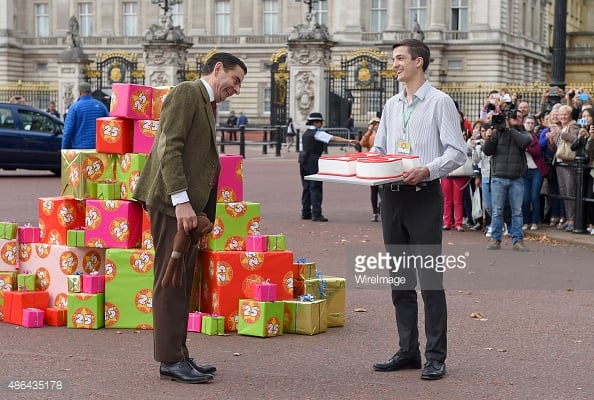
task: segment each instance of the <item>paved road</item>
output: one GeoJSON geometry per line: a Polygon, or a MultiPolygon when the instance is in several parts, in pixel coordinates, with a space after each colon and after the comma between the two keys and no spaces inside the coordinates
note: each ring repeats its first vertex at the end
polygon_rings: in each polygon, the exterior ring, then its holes
{"type": "MultiPolygon", "coordinates": [[[[594,399],[594,341],[592,331],[594,323],[594,277],[591,248],[555,243],[536,237],[526,241],[532,252],[525,254],[513,252],[508,242],[500,252],[486,252],[484,236],[477,232],[445,232],[444,253],[466,257],[467,267],[446,273],[449,327],[448,377],[440,382],[420,381],[418,370],[389,373],[372,372],[371,364],[390,357],[397,349],[394,315],[388,291],[358,287],[348,278],[346,326],[315,336],[288,335],[267,339],[231,335],[211,337],[191,333],[189,344],[192,354],[201,361],[215,363],[219,369],[213,384],[193,386],[158,380],[158,366],[152,359],[152,335],[150,331],[114,330],[83,331],[49,327],[29,330],[0,322],[0,399],[27,398],[152,398],[175,399],[187,397],[227,399],[517,399],[594,399]],[[9,379],[60,379],[65,383],[62,390],[17,393],[6,388],[9,379]],[[472,313],[479,313],[483,318],[471,318],[472,313]]],[[[327,224],[299,220],[300,184],[294,152],[279,158],[249,153],[244,165],[245,199],[261,203],[263,233],[286,233],[288,246],[295,254],[317,262],[319,269],[327,275],[350,276],[356,254],[370,255],[382,248],[380,224],[371,222],[368,188],[337,184],[325,184],[324,214],[331,220],[327,224]]],[[[0,172],[0,217],[13,219],[21,223],[36,221],[36,197],[60,194],[59,179],[33,174],[0,172]]]]}

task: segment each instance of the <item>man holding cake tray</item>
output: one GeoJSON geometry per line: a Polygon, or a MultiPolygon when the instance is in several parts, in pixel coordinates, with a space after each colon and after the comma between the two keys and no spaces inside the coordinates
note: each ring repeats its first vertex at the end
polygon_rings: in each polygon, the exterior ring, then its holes
{"type": "MultiPolygon", "coordinates": [[[[424,260],[442,255],[442,232],[443,198],[439,179],[464,164],[466,157],[466,145],[460,132],[459,115],[453,100],[449,96],[433,87],[425,77],[430,59],[430,50],[423,42],[415,39],[406,39],[393,45],[393,68],[396,72],[398,81],[404,83],[404,91],[387,100],[371,151],[386,154],[417,155],[420,160],[419,166],[403,170],[402,180],[384,185],[381,217],[385,249],[393,259],[400,257],[420,256],[424,260]]],[[[418,304],[416,286],[418,277],[424,302],[426,343],[424,364],[421,375],[421,379],[434,380],[444,378],[447,347],[447,311],[445,294],[443,286],[443,273],[419,263],[412,267],[407,268],[390,268],[391,282],[400,282],[392,285],[391,297],[396,311],[396,322],[399,339],[399,349],[389,360],[372,365],[376,371],[394,371],[404,369],[422,369],[418,327],[418,304]]]]}

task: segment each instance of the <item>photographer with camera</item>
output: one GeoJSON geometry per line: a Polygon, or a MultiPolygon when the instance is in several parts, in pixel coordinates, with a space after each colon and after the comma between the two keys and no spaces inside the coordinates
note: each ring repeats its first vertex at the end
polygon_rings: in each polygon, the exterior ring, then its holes
{"type": "Polygon", "coordinates": [[[490,180],[493,212],[491,225],[492,229],[492,237],[487,249],[492,250],[497,250],[501,248],[501,241],[503,221],[503,213],[506,200],[509,200],[512,216],[510,233],[512,237],[513,249],[517,251],[529,251],[523,242],[523,234],[522,227],[523,223],[522,210],[524,191],[524,185],[523,176],[527,168],[525,151],[532,141],[531,135],[523,130],[522,122],[523,116],[520,111],[514,110],[506,115],[500,114],[493,115],[491,122],[492,129],[488,130],[483,148],[484,155],[491,156],[491,176],[490,180]]]}

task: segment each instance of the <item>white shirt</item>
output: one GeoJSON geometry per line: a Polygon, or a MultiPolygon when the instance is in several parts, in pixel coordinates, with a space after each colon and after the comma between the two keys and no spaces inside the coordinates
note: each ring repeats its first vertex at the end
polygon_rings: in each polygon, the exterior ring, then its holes
{"type": "Polygon", "coordinates": [[[446,94],[436,89],[426,80],[413,96],[412,104],[407,104],[405,91],[394,96],[388,100],[384,108],[372,150],[384,154],[396,154],[398,150],[398,143],[401,139],[411,143],[410,154],[419,156],[421,165],[427,166],[430,173],[428,180],[433,180],[445,176],[466,162],[466,145],[461,131],[459,114],[452,99],[446,94]],[[405,120],[408,120],[406,135],[404,131],[405,120]]]}

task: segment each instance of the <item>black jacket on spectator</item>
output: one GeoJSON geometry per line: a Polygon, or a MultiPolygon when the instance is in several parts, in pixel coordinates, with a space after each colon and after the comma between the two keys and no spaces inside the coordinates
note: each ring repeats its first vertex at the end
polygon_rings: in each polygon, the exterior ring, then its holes
{"type": "Polygon", "coordinates": [[[492,156],[491,161],[491,177],[514,179],[522,177],[527,169],[527,165],[525,153],[526,148],[530,145],[532,138],[528,132],[520,131],[514,128],[509,129],[496,130],[493,136],[485,141],[483,151],[485,155],[492,156]]]}

